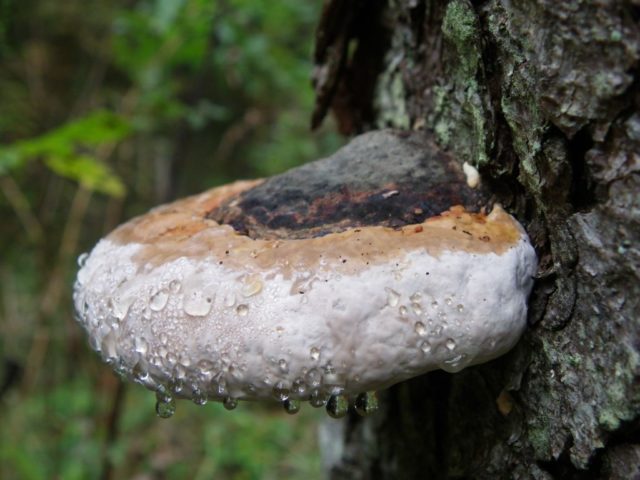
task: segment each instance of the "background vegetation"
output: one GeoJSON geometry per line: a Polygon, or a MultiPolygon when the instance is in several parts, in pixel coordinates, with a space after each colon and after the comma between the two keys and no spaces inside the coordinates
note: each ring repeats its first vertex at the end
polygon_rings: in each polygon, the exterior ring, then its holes
{"type": "Polygon", "coordinates": [[[328,131],[313,135],[307,129],[314,94],[310,88],[312,34],[321,3],[287,0],[0,0],[0,412],[0,479],[77,478],[317,478],[320,469],[315,428],[317,413],[306,409],[293,418],[269,407],[242,404],[232,413],[215,404],[202,407],[179,401],[177,414],[169,421],[155,418],[153,394],[138,387],[124,386],[88,347],[82,331],[73,320],[70,297],[77,256],[122,221],[156,204],[238,178],[269,175],[334,150],[342,140],[328,131]]]}

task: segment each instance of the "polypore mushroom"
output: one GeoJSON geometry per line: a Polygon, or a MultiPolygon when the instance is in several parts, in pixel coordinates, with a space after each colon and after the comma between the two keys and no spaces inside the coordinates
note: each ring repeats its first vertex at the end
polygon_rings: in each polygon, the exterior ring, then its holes
{"type": "Polygon", "coordinates": [[[345,414],[350,398],[360,414],[375,408],[375,398],[368,393],[435,369],[453,372],[494,358],[511,349],[525,330],[527,303],[537,258],[521,225],[497,205],[487,215],[488,195],[468,186],[460,164],[438,149],[422,134],[403,134],[385,131],[362,135],[328,159],[311,163],[267,180],[236,182],[160,207],[117,228],[82,259],[73,295],[78,319],[88,333],[92,345],[117,371],[159,393],[158,413],[167,417],[174,409],[172,397],[190,398],[200,404],[214,398],[232,409],[238,400],[277,399],[293,414],[302,400],[325,406],[334,417],[345,414]]]}

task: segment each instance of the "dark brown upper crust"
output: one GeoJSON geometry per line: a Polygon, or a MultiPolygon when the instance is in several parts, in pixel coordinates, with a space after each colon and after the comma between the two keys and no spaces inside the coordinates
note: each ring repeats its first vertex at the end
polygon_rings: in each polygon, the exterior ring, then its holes
{"type": "Polygon", "coordinates": [[[329,158],[316,161],[271,178],[211,209],[205,217],[218,223],[231,225],[239,233],[255,239],[296,239],[317,237],[353,228],[376,225],[394,228],[420,223],[456,205],[463,205],[468,212],[477,212],[488,205],[488,195],[480,190],[470,188],[460,165],[451,156],[437,148],[424,132],[397,132],[389,130],[369,133],[356,138],[329,158]]]}

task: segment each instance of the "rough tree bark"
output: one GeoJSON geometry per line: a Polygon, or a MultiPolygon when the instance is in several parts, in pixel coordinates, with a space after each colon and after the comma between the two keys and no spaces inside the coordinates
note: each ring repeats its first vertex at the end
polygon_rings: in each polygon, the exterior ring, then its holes
{"type": "Polygon", "coordinates": [[[513,352],[495,361],[454,374],[435,372],[396,386],[382,394],[382,411],[369,419],[351,418],[344,426],[326,430],[332,447],[325,451],[330,476],[337,479],[392,478],[632,478],[640,476],[640,324],[640,246],[640,2],[636,0],[484,0],[378,0],[366,1],[328,0],[317,31],[315,86],[318,98],[312,124],[317,125],[331,109],[342,132],[350,134],[386,126],[433,132],[441,145],[460,159],[475,164],[509,210],[526,226],[540,257],[538,277],[531,300],[528,332],[513,352]]]}

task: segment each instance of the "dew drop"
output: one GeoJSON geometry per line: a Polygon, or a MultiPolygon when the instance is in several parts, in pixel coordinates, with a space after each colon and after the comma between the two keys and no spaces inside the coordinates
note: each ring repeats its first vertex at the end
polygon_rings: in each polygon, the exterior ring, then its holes
{"type": "Polygon", "coordinates": [[[147,370],[140,364],[142,363],[138,363],[133,367],[132,371],[132,375],[137,382],[139,382],[143,383],[149,379],[149,374],[147,370]]]}
{"type": "Polygon", "coordinates": [[[279,368],[282,373],[288,373],[289,371],[289,369],[287,361],[284,359],[280,359],[278,362],[279,368]]]}
{"type": "Polygon", "coordinates": [[[399,307],[399,312],[402,317],[403,317],[407,316],[408,312],[408,310],[406,306],[403,305],[399,307]]]}
{"type": "Polygon", "coordinates": [[[169,418],[175,414],[176,408],[176,402],[172,397],[168,400],[157,400],[155,408],[156,413],[158,417],[163,418],[169,418]]]}
{"type": "Polygon", "coordinates": [[[320,350],[316,347],[312,347],[310,350],[310,356],[312,360],[316,361],[319,359],[320,355],[320,350]]]}
{"type": "Polygon", "coordinates": [[[237,400],[231,397],[226,397],[223,401],[223,405],[226,410],[232,410],[236,408],[238,404],[237,400]]]}
{"type": "Polygon", "coordinates": [[[186,367],[181,364],[177,364],[174,369],[174,374],[175,378],[182,379],[186,378],[186,367]]]}
{"type": "Polygon", "coordinates": [[[454,339],[450,338],[449,338],[445,341],[445,345],[447,349],[451,351],[455,349],[456,347],[456,343],[454,339]]]}
{"type": "Polygon", "coordinates": [[[365,392],[359,394],[356,398],[354,405],[355,410],[358,414],[362,416],[366,416],[371,414],[378,410],[379,404],[376,392],[365,392]]]}
{"type": "Polygon", "coordinates": [[[280,381],[281,382],[277,382],[275,386],[273,387],[272,392],[273,396],[278,400],[283,402],[289,398],[289,390],[286,386],[284,382],[280,381]]]}
{"type": "Polygon", "coordinates": [[[301,397],[305,395],[306,389],[306,385],[303,379],[302,378],[298,378],[293,382],[292,387],[292,392],[301,397]]]}
{"type": "Polygon", "coordinates": [[[202,373],[206,374],[210,373],[214,370],[215,366],[213,362],[209,360],[203,359],[198,362],[197,365],[201,370],[202,373]]]}
{"type": "Polygon", "coordinates": [[[220,378],[218,382],[217,383],[216,391],[218,396],[223,397],[227,395],[227,386],[226,382],[224,378],[220,378]]]}
{"type": "Polygon", "coordinates": [[[117,355],[116,348],[116,337],[113,329],[102,338],[100,345],[100,350],[104,359],[108,362],[115,360],[117,355]]]}
{"type": "Polygon", "coordinates": [[[420,336],[424,336],[427,332],[427,329],[425,325],[421,322],[416,322],[414,326],[414,329],[416,333],[420,336]]]}
{"type": "Polygon", "coordinates": [[[442,333],[443,329],[443,326],[441,325],[436,325],[431,332],[431,335],[435,337],[439,337],[442,333]]]}
{"type": "Polygon", "coordinates": [[[146,340],[142,337],[135,337],[134,342],[134,347],[136,352],[142,355],[146,354],[148,350],[148,344],[146,340]]]}
{"type": "Polygon", "coordinates": [[[78,256],[77,263],[80,268],[82,268],[85,266],[89,256],[89,253],[85,252],[78,256]]]}
{"type": "Polygon", "coordinates": [[[236,313],[240,316],[243,317],[248,315],[249,309],[248,305],[244,304],[240,304],[236,309],[236,313]]]}
{"type": "Polygon", "coordinates": [[[464,361],[465,355],[461,354],[449,359],[445,360],[440,366],[443,370],[452,373],[456,373],[464,368],[464,361]]]}
{"type": "Polygon", "coordinates": [[[410,301],[415,303],[419,303],[421,301],[422,297],[422,296],[418,291],[410,296],[410,301]]]}
{"type": "Polygon", "coordinates": [[[464,308],[465,307],[461,304],[458,304],[457,307],[456,306],[458,312],[463,312],[464,308]]]}
{"type": "Polygon", "coordinates": [[[394,290],[389,288],[386,288],[387,294],[387,302],[390,307],[395,307],[398,305],[400,298],[400,294],[394,290]]]}
{"type": "Polygon", "coordinates": [[[231,293],[227,293],[224,297],[223,302],[225,306],[230,308],[234,306],[236,302],[236,299],[235,294],[231,293]]]}
{"type": "Polygon", "coordinates": [[[305,377],[307,383],[312,389],[315,388],[319,387],[321,383],[321,375],[319,371],[315,368],[311,368],[307,373],[305,377]]]}
{"type": "Polygon", "coordinates": [[[202,406],[206,404],[208,400],[207,394],[199,389],[195,388],[192,393],[192,400],[194,404],[202,406]]]}
{"type": "Polygon", "coordinates": [[[169,389],[175,393],[175,394],[179,394],[183,391],[184,387],[184,381],[181,379],[174,379],[170,381],[169,385],[169,389]]]}
{"type": "Polygon", "coordinates": [[[446,305],[451,306],[453,302],[453,301],[450,297],[447,297],[446,299],[445,297],[445,301],[446,305]]]}
{"type": "Polygon", "coordinates": [[[179,280],[175,279],[169,283],[169,289],[171,293],[178,294],[181,289],[181,283],[179,280]]]}
{"type": "Polygon", "coordinates": [[[427,341],[423,341],[420,345],[420,350],[421,348],[422,352],[426,354],[430,352],[432,348],[431,344],[427,341]]]}
{"type": "Polygon", "coordinates": [[[168,292],[164,289],[161,289],[157,292],[151,296],[149,303],[149,308],[154,311],[160,311],[166,306],[169,296],[168,292]]]}
{"type": "Polygon", "coordinates": [[[309,403],[312,407],[317,408],[323,407],[326,403],[326,401],[324,395],[317,391],[315,391],[311,396],[309,403]]]}
{"type": "Polygon", "coordinates": [[[171,400],[172,396],[170,391],[166,386],[162,384],[158,384],[157,388],[156,389],[156,399],[159,401],[167,402],[171,400]]]}
{"type": "Polygon", "coordinates": [[[416,315],[420,316],[423,312],[422,308],[420,304],[415,302],[411,304],[412,309],[416,315]]]}
{"type": "Polygon", "coordinates": [[[134,300],[134,297],[126,295],[122,296],[116,295],[109,300],[110,308],[112,314],[119,320],[123,320],[126,316],[128,312],[130,307],[134,300]]]}
{"type": "Polygon", "coordinates": [[[331,395],[326,405],[326,410],[329,415],[333,418],[340,418],[344,417],[347,413],[349,404],[347,398],[343,395],[331,395]]]}
{"type": "Polygon", "coordinates": [[[289,399],[284,400],[283,402],[283,406],[284,408],[287,413],[292,415],[298,413],[300,409],[300,401],[287,398],[289,399]]]}
{"type": "Polygon", "coordinates": [[[250,275],[245,278],[243,287],[242,288],[242,295],[245,297],[250,297],[255,295],[261,292],[263,288],[263,283],[261,277],[257,275],[250,275]]]}
{"type": "Polygon", "coordinates": [[[204,292],[198,290],[194,290],[185,294],[183,305],[184,311],[189,315],[198,317],[207,315],[211,310],[213,301],[211,297],[206,295],[204,292]]]}

